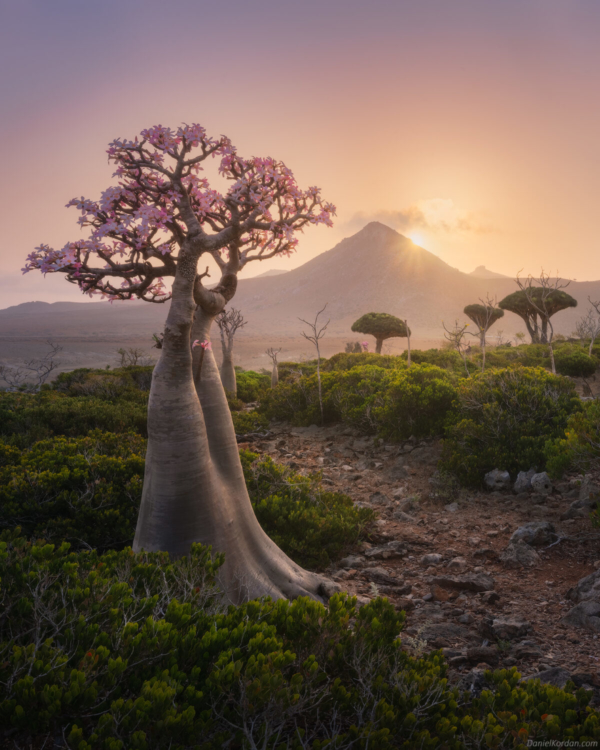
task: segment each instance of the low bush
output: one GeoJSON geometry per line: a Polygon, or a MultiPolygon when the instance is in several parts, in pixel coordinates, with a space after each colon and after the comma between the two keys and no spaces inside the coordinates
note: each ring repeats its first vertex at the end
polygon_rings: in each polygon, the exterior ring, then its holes
{"type": "Polygon", "coordinates": [[[323,362],[322,367],[323,371],[346,371],[358,367],[372,366],[386,369],[401,368],[405,366],[405,364],[400,356],[376,354],[371,352],[351,353],[344,352],[336,354],[323,362]]]}
{"type": "Polygon", "coordinates": [[[52,384],[53,389],[71,396],[90,396],[101,399],[113,400],[122,398],[129,400],[133,399],[142,403],[147,403],[148,392],[151,384],[153,366],[132,366],[109,370],[101,370],[85,368],[81,368],[68,372],[59,374],[52,384]]]}
{"type": "Polygon", "coordinates": [[[242,402],[247,403],[259,401],[264,391],[270,388],[271,383],[271,379],[270,375],[253,371],[238,371],[236,374],[237,388],[237,396],[242,402]]]}
{"type": "Polygon", "coordinates": [[[262,414],[254,410],[252,411],[240,411],[232,412],[232,416],[235,432],[239,435],[262,431],[267,429],[269,425],[268,419],[262,414]]]}
{"type": "Polygon", "coordinates": [[[399,635],[404,619],[386,600],[377,599],[358,610],[354,599],[336,594],[327,607],[307,599],[250,602],[244,606],[224,608],[214,582],[222,559],[196,544],[188,557],[173,561],[165,554],[71,552],[68,545],[33,544],[6,532],[0,540],[0,571],[4,604],[0,613],[0,725],[4,740],[17,747],[57,746],[80,750],[219,750],[223,748],[356,749],[433,748],[526,747],[529,740],[591,742],[600,738],[599,716],[588,706],[590,695],[568,683],[565,690],[533,681],[521,683],[515,670],[486,674],[494,688],[475,699],[447,684],[445,663],[438,651],[415,659],[402,650],[399,635]]]}
{"type": "Polygon", "coordinates": [[[240,454],[246,482],[256,515],[261,525],[277,545],[302,566],[313,569],[325,567],[351,550],[365,535],[375,518],[373,511],[366,508],[357,508],[348,496],[338,493],[324,491],[319,476],[307,477],[294,473],[286,467],[275,463],[270,457],[260,458],[257,454],[243,450],[240,454]]]}
{"type": "Polygon", "coordinates": [[[24,447],[30,445],[36,441],[58,435],[73,437],[83,436],[96,429],[106,432],[120,433],[135,432],[147,436],[146,404],[124,399],[114,403],[97,397],[81,396],[69,397],[61,393],[47,390],[35,395],[0,392],[0,439],[24,447]]]}
{"type": "Polygon", "coordinates": [[[442,468],[458,476],[462,483],[473,486],[481,485],[485,473],[495,468],[506,470],[514,476],[517,472],[535,466],[540,472],[546,465],[546,442],[563,437],[569,417],[581,409],[581,403],[576,394],[574,384],[561,376],[555,376],[540,368],[517,367],[491,371],[460,381],[456,406],[450,413],[446,424],[442,468]]]}
{"type": "Polygon", "coordinates": [[[98,431],[85,438],[70,438],[60,437],[35,443],[30,450],[22,451],[0,442],[0,529],[20,526],[28,537],[60,542],[67,540],[77,547],[105,549],[120,548],[132,542],[140,503],[144,471],[145,439],[133,434],[117,435],[98,431]]]}
{"type": "MultiPolygon", "coordinates": [[[[461,377],[466,377],[465,368],[463,360],[461,356],[457,351],[450,349],[434,349],[425,350],[411,350],[411,362],[415,364],[424,364],[433,365],[457,374],[461,377]]],[[[467,358],[467,367],[470,372],[475,372],[479,369],[475,363],[467,358]]],[[[408,360],[406,351],[400,356],[404,361],[408,360]]]]}
{"type": "Polygon", "coordinates": [[[572,414],[568,421],[564,434],[553,440],[548,441],[546,448],[546,453],[548,472],[555,477],[561,477],[567,469],[582,472],[600,469],[600,402],[596,400],[583,402],[581,409],[572,414]]]}
{"type": "Polygon", "coordinates": [[[562,346],[556,350],[554,357],[556,370],[558,374],[574,377],[581,377],[585,378],[590,377],[596,372],[598,365],[598,360],[594,357],[590,357],[587,352],[580,347],[568,346],[562,346]]]}
{"type": "MultiPolygon", "coordinates": [[[[347,370],[324,372],[322,376],[323,401],[325,422],[343,421],[367,434],[377,434],[388,440],[404,440],[411,436],[424,437],[440,434],[447,413],[455,396],[454,375],[436,366],[415,364],[409,368],[405,366],[387,368],[365,365],[347,370]]],[[[261,410],[268,418],[285,420],[298,425],[309,425],[320,421],[317,380],[315,375],[300,377],[296,382],[282,384],[268,393],[263,400],[261,410]]],[[[359,357],[364,355],[343,355],[349,357],[359,357]]],[[[372,355],[379,359],[382,355],[372,355]]]]}

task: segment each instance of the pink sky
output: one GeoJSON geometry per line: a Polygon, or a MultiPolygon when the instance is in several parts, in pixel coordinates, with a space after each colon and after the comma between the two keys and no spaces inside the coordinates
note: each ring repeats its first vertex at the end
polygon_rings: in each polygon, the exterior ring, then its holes
{"type": "Polygon", "coordinates": [[[316,183],[339,209],[335,229],[319,228],[306,233],[294,258],[253,265],[250,274],[300,265],[375,218],[391,225],[462,271],[483,264],[500,273],[549,271],[580,280],[600,278],[597,226],[600,162],[600,3],[594,0],[372,0],[368,3],[351,0],[222,0],[213,3],[202,0],[106,0],[100,3],[69,0],[0,0],[1,164],[0,308],[33,300],[85,299],[61,278],[19,274],[26,255],[41,241],[56,246],[79,237],[75,210],[63,207],[72,196],[95,197],[112,182],[104,150],[113,137],[131,137],[148,125],[200,122],[213,134],[227,133],[242,155],[269,155],[285,160],[304,187],[316,183]]]}

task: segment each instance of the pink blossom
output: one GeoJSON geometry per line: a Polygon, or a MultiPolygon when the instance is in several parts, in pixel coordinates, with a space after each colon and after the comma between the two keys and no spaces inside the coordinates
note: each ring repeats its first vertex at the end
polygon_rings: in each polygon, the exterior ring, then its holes
{"type": "Polygon", "coordinates": [[[199,340],[195,340],[192,345],[193,350],[196,346],[200,346],[204,351],[207,350],[211,350],[212,348],[211,342],[207,340],[200,342],[199,340]]]}

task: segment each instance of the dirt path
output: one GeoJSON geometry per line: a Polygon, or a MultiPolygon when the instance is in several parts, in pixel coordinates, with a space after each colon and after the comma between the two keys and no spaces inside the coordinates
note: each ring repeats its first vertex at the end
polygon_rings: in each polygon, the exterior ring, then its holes
{"type": "Polygon", "coordinates": [[[568,671],[578,683],[600,687],[600,642],[596,633],[566,626],[559,621],[574,604],[566,599],[568,589],[600,566],[600,539],[587,518],[559,520],[578,493],[575,479],[557,482],[550,496],[462,491],[457,498],[443,497],[429,481],[435,472],[441,444],[434,442],[408,443],[403,446],[379,446],[349,428],[291,428],[285,424],[272,426],[272,438],[246,446],[304,474],[322,470],[324,483],[331,489],[349,494],[355,502],[374,508],[380,516],[371,542],[328,572],[344,589],[365,598],[383,594],[408,614],[403,639],[406,648],[418,652],[428,647],[443,648],[453,670],[462,675],[476,668],[516,666],[525,676],[556,667],[568,671]],[[514,530],[530,521],[551,521],[561,541],[535,548],[540,558],[532,567],[509,569],[499,559],[514,530]],[[493,593],[451,589],[447,578],[483,576],[493,578],[493,593]],[[489,630],[494,619],[495,631],[489,630]]]}

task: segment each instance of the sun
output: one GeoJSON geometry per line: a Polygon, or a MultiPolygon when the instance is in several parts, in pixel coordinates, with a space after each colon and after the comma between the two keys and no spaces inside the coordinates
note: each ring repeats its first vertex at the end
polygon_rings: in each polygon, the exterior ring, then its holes
{"type": "Polygon", "coordinates": [[[424,247],[426,241],[423,235],[417,232],[410,232],[405,235],[417,246],[424,247]]]}

